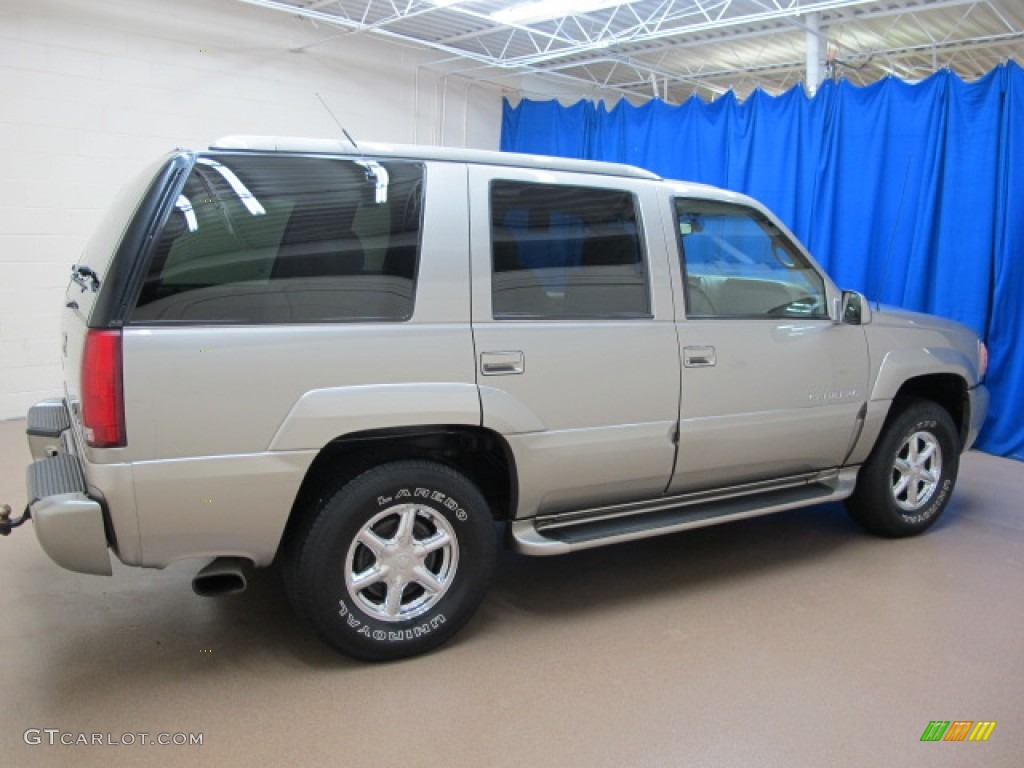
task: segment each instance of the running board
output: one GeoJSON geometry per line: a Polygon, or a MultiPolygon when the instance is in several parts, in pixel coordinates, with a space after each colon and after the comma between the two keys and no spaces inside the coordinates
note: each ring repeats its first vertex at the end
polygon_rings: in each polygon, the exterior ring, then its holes
{"type": "Polygon", "coordinates": [[[507,528],[511,546],[520,553],[539,556],[561,554],[621,542],[640,539],[844,499],[853,492],[858,467],[741,486],[717,492],[701,492],[662,498],[640,503],[633,503],[514,521],[507,528]]]}

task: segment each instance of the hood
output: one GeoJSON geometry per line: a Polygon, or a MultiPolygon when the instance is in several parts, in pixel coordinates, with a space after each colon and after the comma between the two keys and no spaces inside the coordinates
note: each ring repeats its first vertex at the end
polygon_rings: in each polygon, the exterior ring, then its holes
{"type": "Polygon", "coordinates": [[[967,333],[976,338],[976,334],[969,328],[958,322],[943,317],[912,311],[889,305],[881,305],[880,309],[873,309],[872,322],[892,327],[915,328],[951,333],[967,333]]]}

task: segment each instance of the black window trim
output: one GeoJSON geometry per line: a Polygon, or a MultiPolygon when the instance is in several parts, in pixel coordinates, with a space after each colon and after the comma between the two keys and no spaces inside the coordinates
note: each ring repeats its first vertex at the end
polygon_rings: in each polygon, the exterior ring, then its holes
{"type": "Polygon", "coordinates": [[[107,274],[101,277],[106,284],[100,292],[90,314],[89,328],[116,328],[125,326],[140,292],[151,259],[158,233],[162,230],[167,218],[193,167],[197,155],[187,151],[180,151],[173,154],[157,173],[128,225],[115,253],[111,259],[107,274]]]}

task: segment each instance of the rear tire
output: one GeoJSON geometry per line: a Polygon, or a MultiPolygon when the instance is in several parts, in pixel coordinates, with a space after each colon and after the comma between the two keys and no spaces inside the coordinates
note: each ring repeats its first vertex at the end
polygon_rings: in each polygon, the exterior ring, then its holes
{"type": "Polygon", "coordinates": [[[921,533],[935,523],[947,505],[957,477],[960,449],[958,433],[948,412],[933,402],[915,398],[907,402],[900,413],[887,423],[871,454],[859,472],[855,491],[845,504],[852,517],[871,533],[890,538],[904,537],[921,533]]]}
{"type": "Polygon", "coordinates": [[[421,461],[405,461],[386,464],[364,472],[320,504],[296,534],[284,570],[288,594],[298,614],[331,646],[359,659],[386,660],[417,655],[439,646],[459,631],[475,612],[485,594],[493,568],[496,547],[493,522],[486,501],[471,482],[446,466],[421,461]]]}

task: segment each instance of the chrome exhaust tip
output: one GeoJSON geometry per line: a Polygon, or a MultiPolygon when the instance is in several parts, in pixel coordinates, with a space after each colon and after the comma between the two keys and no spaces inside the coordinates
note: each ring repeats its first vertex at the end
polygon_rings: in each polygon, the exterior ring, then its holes
{"type": "Polygon", "coordinates": [[[193,578],[192,587],[196,595],[206,597],[213,597],[240,593],[246,590],[247,582],[243,568],[250,562],[244,558],[236,557],[218,557],[200,570],[193,578]]]}

